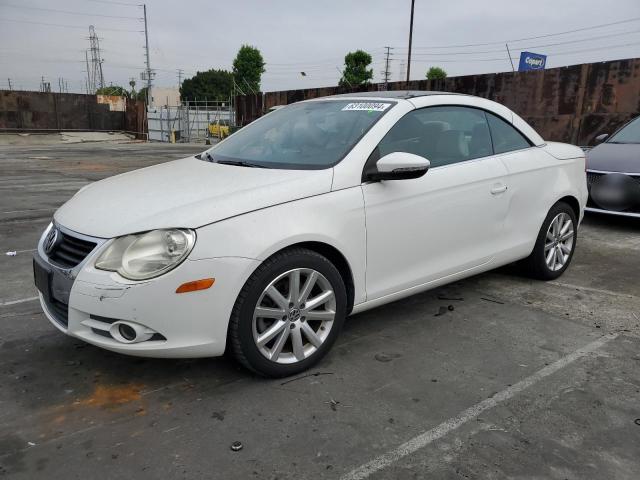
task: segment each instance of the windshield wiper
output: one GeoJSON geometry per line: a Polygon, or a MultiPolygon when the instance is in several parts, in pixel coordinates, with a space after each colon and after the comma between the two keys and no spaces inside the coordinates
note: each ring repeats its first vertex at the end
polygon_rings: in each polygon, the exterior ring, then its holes
{"type": "Polygon", "coordinates": [[[220,160],[213,162],[216,163],[228,165],[238,166],[254,168],[270,168],[263,165],[244,161],[222,160],[220,160]]]}
{"type": "Polygon", "coordinates": [[[215,160],[213,156],[207,151],[200,154],[195,157],[212,163],[217,163],[227,165],[240,166],[244,167],[257,168],[270,168],[260,164],[244,161],[226,160],[215,160]]]}

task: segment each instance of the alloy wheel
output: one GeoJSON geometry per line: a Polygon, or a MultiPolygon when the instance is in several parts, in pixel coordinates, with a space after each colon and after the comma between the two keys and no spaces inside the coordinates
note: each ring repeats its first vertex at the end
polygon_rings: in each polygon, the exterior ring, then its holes
{"type": "Polygon", "coordinates": [[[572,218],[566,213],[562,212],[555,216],[551,222],[547,230],[544,251],[545,259],[547,267],[552,271],[557,271],[563,268],[569,260],[573,249],[575,233],[572,218]]]}
{"type": "Polygon", "coordinates": [[[336,313],[336,303],[335,294],[330,282],[318,271],[308,268],[298,268],[283,273],[270,282],[260,295],[254,310],[252,326],[254,342],[263,356],[276,363],[290,364],[302,361],[314,354],[326,340],[333,325],[336,313]]]}

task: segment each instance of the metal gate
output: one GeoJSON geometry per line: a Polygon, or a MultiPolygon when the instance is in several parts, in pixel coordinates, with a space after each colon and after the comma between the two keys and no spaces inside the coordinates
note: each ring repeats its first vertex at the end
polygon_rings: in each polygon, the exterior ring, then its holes
{"type": "Polygon", "coordinates": [[[209,124],[219,122],[223,122],[229,125],[235,125],[235,113],[229,102],[193,101],[185,101],[179,106],[149,107],[148,112],[148,119],[149,141],[155,141],[177,143],[204,143],[211,138],[209,131],[209,124]]]}

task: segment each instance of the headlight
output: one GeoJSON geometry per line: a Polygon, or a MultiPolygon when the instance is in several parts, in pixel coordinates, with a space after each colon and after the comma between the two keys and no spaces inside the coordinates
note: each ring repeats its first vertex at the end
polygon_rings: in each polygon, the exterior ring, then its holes
{"type": "Polygon", "coordinates": [[[141,234],[129,235],[115,239],[102,254],[95,263],[95,268],[111,271],[116,271],[125,278],[133,280],[144,280],[156,277],[165,273],[176,267],[185,259],[192,249],[195,243],[195,233],[190,230],[168,229],[166,230],[156,230],[141,234]]]}

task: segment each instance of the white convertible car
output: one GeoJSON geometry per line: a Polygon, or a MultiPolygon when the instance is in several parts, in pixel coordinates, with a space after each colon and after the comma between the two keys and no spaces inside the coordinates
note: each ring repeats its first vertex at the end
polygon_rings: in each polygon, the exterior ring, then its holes
{"type": "Polygon", "coordinates": [[[577,229],[587,198],[584,152],[575,146],[544,141],[526,122],[504,106],[482,98],[447,93],[399,91],[342,95],[300,102],[269,113],[202,154],[119,175],[85,187],[59,209],[40,240],[34,260],[35,281],[46,316],[60,331],[102,348],[126,354],[155,357],[201,357],[222,355],[228,348],[244,366],[265,376],[285,376],[307,369],[325,355],[338,336],[346,316],[518,260],[529,273],[540,279],[555,279],[567,269],[575,249],[577,229]]]}

